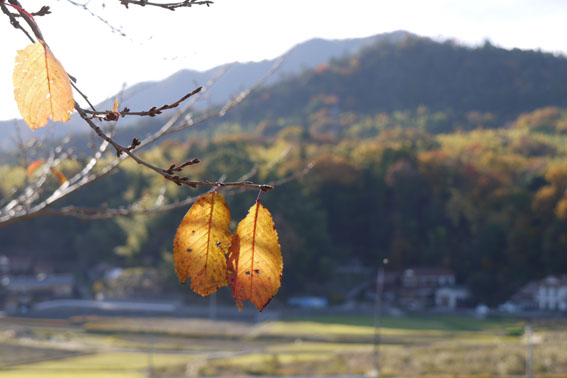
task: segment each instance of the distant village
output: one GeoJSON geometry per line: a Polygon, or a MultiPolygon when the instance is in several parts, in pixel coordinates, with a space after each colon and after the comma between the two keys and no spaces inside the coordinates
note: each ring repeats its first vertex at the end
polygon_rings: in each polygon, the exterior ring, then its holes
{"type": "MultiPolygon", "coordinates": [[[[449,312],[475,308],[489,310],[486,306],[472,302],[468,287],[457,284],[455,274],[451,269],[440,267],[422,267],[408,268],[399,272],[382,271],[377,278],[375,269],[354,263],[340,268],[337,272],[337,280],[345,290],[341,304],[354,306],[361,302],[374,303],[379,285],[381,294],[381,302],[386,306],[400,309],[407,312],[428,310],[449,312]],[[362,277],[368,278],[360,283],[362,277]]],[[[69,273],[54,273],[53,263],[22,256],[8,256],[0,255],[0,310],[8,314],[25,314],[40,303],[53,300],[86,298],[100,300],[109,299],[103,291],[88,293],[80,289],[73,274],[69,273]]],[[[491,311],[512,314],[528,313],[533,314],[567,314],[567,274],[548,276],[528,283],[506,301],[491,311]]],[[[328,297],[290,297],[286,304],[290,307],[305,308],[324,308],[328,306],[328,297]]],[[[96,266],[89,274],[92,281],[99,280],[111,281],[120,279],[123,269],[109,266],[96,266]]],[[[156,277],[141,277],[141,282],[151,283],[156,277]]],[[[130,299],[125,292],[122,298],[110,299],[130,299]]]]}
{"type": "Polygon", "coordinates": [[[77,296],[75,280],[73,274],[54,274],[54,267],[52,263],[46,261],[36,260],[29,257],[21,256],[6,256],[0,255],[0,309],[8,313],[25,313],[30,310],[33,305],[45,301],[63,298],[72,298],[77,296]]]}

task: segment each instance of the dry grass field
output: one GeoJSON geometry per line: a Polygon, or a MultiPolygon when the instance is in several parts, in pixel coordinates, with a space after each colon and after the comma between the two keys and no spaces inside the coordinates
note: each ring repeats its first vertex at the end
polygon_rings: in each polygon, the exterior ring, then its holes
{"type": "MultiPolygon", "coordinates": [[[[171,318],[129,318],[85,317],[62,320],[0,318],[0,378],[39,377],[146,377],[150,374],[155,377],[211,376],[286,376],[309,375],[317,376],[364,375],[372,370],[374,358],[374,331],[372,318],[353,316],[318,316],[286,319],[259,323],[249,323],[171,318]]],[[[525,377],[526,355],[526,339],[523,333],[524,322],[504,319],[480,319],[449,317],[414,317],[394,318],[384,317],[380,333],[379,357],[381,377],[525,377]]],[[[536,377],[567,377],[567,320],[533,322],[533,368],[536,377]]]]}

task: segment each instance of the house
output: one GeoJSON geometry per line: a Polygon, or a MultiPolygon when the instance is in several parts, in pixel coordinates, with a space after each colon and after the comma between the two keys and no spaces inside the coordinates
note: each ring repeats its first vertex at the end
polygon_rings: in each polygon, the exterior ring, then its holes
{"type": "MultiPolygon", "coordinates": [[[[456,285],[456,275],[451,269],[442,267],[416,267],[397,271],[384,271],[382,278],[382,301],[389,306],[406,308],[412,310],[417,310],[435,307],[441,309],[453,310],[466,304],[470,297],[468,288],[456,285]]],[[[357,297],[373,302],[376,298],[377,278],[376,273],[350,291],[354,294],[350,294],[345,298],[352,300],[357,297]]]]}
{"type": "Polygon", "coordinates": [[[509,301],[500,306],[501,310],[506,311],[558,311],[567,312],[567,273],[560,275],[552,275],[539,280],[531,281],[523,287],[511,297],[509,301]]]}
{"type": "Polygon", "coordinates": [[[418,309],[435,306],[453,309],[469,297],[468,291],[464,288],[455,286],[456,281],[455,274],[451,269],[440,267],[421,267],[405,269],[400,276],[400,286],[398,298],[399,303],[403,306],[410,309],[418,309]]]}
{"type": "Polygon", "coordinates": [[[69,274],[56,274],[52,275],[42,274],[37,275],[5,276],[0,280],[0,305],[8,312],[26,312],[34,303],[54,299],[63,299],[73,297],[75,290],[75,281],[73,276],[69,274]]]}

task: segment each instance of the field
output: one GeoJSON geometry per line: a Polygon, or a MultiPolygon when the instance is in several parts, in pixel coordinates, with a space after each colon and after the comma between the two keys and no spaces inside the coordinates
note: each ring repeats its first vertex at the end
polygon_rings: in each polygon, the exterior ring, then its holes
{"type": "MultiPolygon", "coordinates": [[[[310,375],[318,376],[341,375],[366,375],[374,368],[374,335],[373,318],[361,316],[314,316],[310,317],[292,317],[258,323],[215,321],[202,319],[78,317],[62,320],[7,318],[0,319],[0,377],[97,377],[110,378],[127,377],[240,376],[252,375],[285,376],[310,375]]],[[[504,319],[480,319],[438,316],[434,317],[384,317],[381,322],[379,354],[380,372],[382,377],[525,377],[527,347],[523,322],[504,319]]],[[[567,321],[549,320],[533,322],[533,368],[536,377],[567,377],[567,321]]]]}

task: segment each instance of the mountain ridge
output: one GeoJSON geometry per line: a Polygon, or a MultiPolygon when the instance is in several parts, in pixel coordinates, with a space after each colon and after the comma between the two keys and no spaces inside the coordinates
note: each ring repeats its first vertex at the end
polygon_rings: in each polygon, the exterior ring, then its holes
{"type": "MultiPolygon", "coordinates": [[[[232,66],[215,84],[204,101],[197,104],[197,108],[204,108],[210,104],[223,103],[237,93],[257,83],[270,69],[278,58],[255,62],[235,62],[217,66],[205,71],[186,69],[178,71],[161,81],[148,81],[135,84],[125,89],[123,93],[119,93],[96,105],[97,109],[111,109],[115,98],[123,98],[119,107],[126,106],[134,110],[143,110],[173,102],[190,92],[197,86],[205,84],[227,66],[232,66]]],[[[374,35],[369,37],[334,40],[315,38],[298,44],[287,53],[287,57],[278,70],[267,82],[273,84],[282,79],[298,73],[305,69],[313,68],[332,59],[353,53],[363,47],[381,40],[399,41],[412,33],[404,31],[395,31],[374,35]]],[[[69,134],[86,134],[90,131],[75,113],[69,122],[63,125],[55,125],[51,122],[44,128],[31,132],[20,119],[0,121],[0,150],[8,150],[13,144],[13,140],[36,138],[58,139],[69,134]]],[[[133,118],[121,120],[120,126],[130,126],[138,121],[133,118]]]]}
{"type": "Polygon", "coordinates": [[[528,50],[508,50],[494,46],[489,43],[479,47],[466,47],[450,41],[437,42],[427,38],[412,36],[400,43],[379,42],[363,49],[358,55],[345,58],[266,88],[261,89],[252,94],[248,100],[232,113],[234,122],[257,123],[266,119],[278,119],[284,117],[308,118],[316,109],[326,108],[336,113],[350,112],[367,115],[402,110],[415,110],[422,106],[435,111],[448,111],[462,115],[474,112],[491,114],[504,120],[511,120],[521,113],[545,106],[567,106],[567,89],[560,78],[567,78],[567,57],[528,50]]]}

